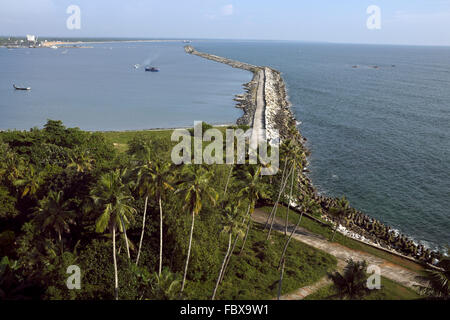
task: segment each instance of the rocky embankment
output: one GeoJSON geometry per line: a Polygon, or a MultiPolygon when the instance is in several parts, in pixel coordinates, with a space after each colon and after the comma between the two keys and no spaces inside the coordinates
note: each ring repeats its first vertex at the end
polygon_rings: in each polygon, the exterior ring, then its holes
{"type": "MultiPolygon", "coordinates": [[[[268,141],[280,139],[281,141],[290,139],[299,143],[307,156],[309,152],[305,146],[305,141],[296,125],[296,120],[291,111],[285,84],[280,72],[269,67],[257,66],[197,51],[191,46],[185,46],[186,53],[193,54],[208,59],[252,72],[254,76],[250,83],[244,84],[245,94],[236,95],[237,107],[243,109],[244,115],[238,119],[237,124],[264,129],[264,138],[268,141]]],[[[397,233],[389,227],[357,210],[353,209],[352,213],[346,217],[344,222],[340,221],[328,214],[323,215],[324,220],[340,225],[338,230],[347,236],[387,251],[421,262],[429,264],[440,259],[440,253],[432,251],[414,243],[410,238],[397,233]]],[[[318,194],[311,181],[307,176],[306,171],[299,173],[298,180],[306,194],[310,195],[322,208],[325,213],[329,212],[336,204],[336,199],[325,197],[318,194]]],[[[300,204],[301,199],[297,199],[300,204]]]]}
{"type": "Polygon", "coordinates": [[[290,133],[288,129],[295,125],[295,120],[290,110],[290,105],[288,102],[285,84],[279,71],[273,69],[268,67],[261,67],[218,56],[197,51],[194,47],[189,45],[184,47],[187,53],[199,56],[210,60],[229,65],[233,67],[249,71],[253,73],[253,77],[251,81],[243,85],[246,93],[236,95],[235,100],[237,103],[236,107],[243,110],[244,115],[237,120],[237,125],[246,125],[253,127],[255,120],[255,113],[258,105],[257,101],[258,85],[260,82],[261,71],[264,72],[263,91],[264,96],[263,125],[266,130],[268,140],[277,139],[275,129],[278,130],[282,139],[286,139],[290,138],[290,133]]]}

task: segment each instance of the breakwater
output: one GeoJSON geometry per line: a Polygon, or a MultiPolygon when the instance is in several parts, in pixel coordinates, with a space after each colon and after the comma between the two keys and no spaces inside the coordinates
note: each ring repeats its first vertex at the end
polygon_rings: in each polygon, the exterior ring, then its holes
{"type": "MultiPolygon", "coordinates": [[[[227,64],[235,68],[240,68],[254,73],[252,81],[244,85],[246,92],[242,95],[238,95],[235,99],[238,103],[237,107],[242,108],[245,114],[236,122],[240,124],[245,124],[253,127],[257,133],[260,128],[265,129],[266,137],[260,137],[269,140],[274,138],[275,129],[279,131],[279,137],[283,140],[294,140],[301,144],[307,156],[308,152],[305,146],[305,140],[296,126],[296,121],[290,109],[290,104],[287,96],[285,84],[280,72],[269,67],[257,66],[197,51],[191,46],[185,47],[186,52],[214,61],[227,64]]],[[[301,185],[302,190],[312,198],[319,203],[325,214],[322,218],[339,226],[338,230],[345,235],[359,241],[421,263],[431,264],[441,259],[441,254],[430,250],[421,245],[418,245],[405,235],[399,234],[383,223],[372,218],[353,208],[351,213],[342,220],[338,220],[329,214],[331,208],[336,207],[337,203],[336,199],[320,196],[308,177],[303,171],[298,177],[298,181],[301,185]]],[[[299,198],[299,203],[303,200],[299,198]]]]}

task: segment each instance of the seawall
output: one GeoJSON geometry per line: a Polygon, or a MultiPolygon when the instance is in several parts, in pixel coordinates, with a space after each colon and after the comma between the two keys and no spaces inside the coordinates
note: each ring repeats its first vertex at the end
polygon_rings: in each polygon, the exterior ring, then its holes
{"type": "MultiPolygon", "coordinates": [[[[253,132],[257,134],[259,139],[270,140],[279,138],[275,133],[277,129],[281,140],[289,139],[294,140],[302,145],[306,155],[310,154],[305,146],[305,141],[297,127],[297,122],[290,108],[285,85],[280,72],[269,67],[257,66],[197,51],[191,46],[186,46],[185,51],[191,54],[252,72],[254,76],[251,82],[244,85],[246,90],[245,94],[236,96],[237,107],[243,109],[244,114],[236,123],[243,124],[253,127],[253,132]],[[265,132],[266,137],[259,133],[260,130],[265,132]]],[[[438,258],[440,254],[415,244],[404,235],[394,235],[391,228],[357,210],[349,227],[339,225],[339,232],[355,240],[369,245],[398,256],[420,263],[428,264],[429,267],[436,268],[429,263],[438,258]],[[379,233],[374,234],[374,230],[379,233]]],[[[310,180],[306,175],[305,172],[299,173],[298,182],[303,190],[319,203],[325,213],[336,204],[335,199],[320,196],[310,180]]],[[[323,217],[327,221],[339,223],[333,216],[327,214],[323,217]]]]}

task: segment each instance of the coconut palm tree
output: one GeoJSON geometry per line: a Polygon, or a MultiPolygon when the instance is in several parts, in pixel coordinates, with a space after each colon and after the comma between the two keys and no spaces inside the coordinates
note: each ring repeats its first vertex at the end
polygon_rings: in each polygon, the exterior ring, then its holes
{"type": "Polygon", "coordinates": [[[293,228],[291,233],[289,237],[286,241],[281,255],[278,267],[279,269],[282,264],[289,245],[293,237],[301,223],[302,219],[303,216],[306,211],[309,211],[314,214],[320,210],[320,208],[319,204],[307,196],[304,196],[301,202],[302,203],[301,208],[302,208],[300,216],[298,221],[295,227],[293,228]]]}
{"type": "Polygon", "coordinates": [[[50,191],[47,197],[39,201],[39,205],[36,211],[37,217],[36,215],[35,220],[42,230],[46,231],[49,230],[54,231],[57,233],[61,248],[61,255],[63,252],[63,245],[62,236],[63,232],[70,233],[70,224],[74,224],[75,212],[68,209],[68,203],[64,201],[64,195],[62,191],[56,192],[50,191]]]}
{"type": "Polygon", "coordinates": [[[249,170],[244,171],[242,180],[244,181],[244,187],[239,191],[238,196],[247,198],[249,202],[247,210],[247,213],[244,218],[248,219],[247,226],[244,238],[239,254],[242,254],[243,250],[244,250],[249,231],[251,227],[252,222],[251,215],[253,214],[257,201],[262,197],[266,196],[267,190],[266,185],[261,182],[261,166],[248,166],[249,170]]]}
{"type": "Polygon", "coordinates": [[[191,251],[194,227],[195,220],[195,216],[199,214],[202,208],[203,201],[207,198],[215,205],[218,198],[218,194],[210,184],[212,176],[212,172],[207,170],[200,165],[185,165],[182,170],[183,179],[179,190],[184,191],[184,198],[185,204],[184,208],[190,211],[192,218],[187,255],[182,283],[181,292],[184,291],[190,256],[191,251]]]}
{"type": "MultiPolygon", "coordinates": [[[[115,286],[114,295],[116,300],[118,300],[118,277],[116,251],[116,231],[118,227],[120,231],[123,231],[127,224],[129,224],[136,211],[133,207],[130,206],[130,203],[133,198],[129,194],[129,188],[123,181],[126,174],[126,170],[121,170],[117,169],[117,170],[102,175],[97,185],[91,190],[91,196],[96,206],[102,211],[96,222],[96,232],[103,233],[107,228],[112,234],[113,259],[115,276],[115,286]]],[[[125,235],[127,245],[128,241],[125,235]]]]}
{"type": "Polygon", "coordinates": [[[70,162],[68,166],[66,167],[71,168],[75,168],[77,172],[82,173],[92,170],[95,160],[90,157],[88,152],[79,150],[76,150],[72,156],[70,156],[70,162]]]}
{"type": "Polygon", "coordinates": [[[145,230],[146,217],[148,206],[148,198],[152,195],[153,191],[153,164],[150,150],[146,149],[146,152],[144,156],[143,160],[140,161],[140,164],[137,168],[137,181],[136,186],[140,195],[141,196],[145,196],[144,210],[143,215],[142,228],[139,245],[138,252],[136,260],[136,265],[138,265],[144,236],[145,230]]]}
{"type": "Polygon", "coordinates": [[[439,264],[440,267],[442,267],[442,270],[426,270],[427,275],[421,278],[428,281],[428,285],[419,287],[421,293],[426,294],[434,298],[446,300],[450,299],[450,257],[445,257],[439,264]]]}
{"type": "Polygon", "coordinates": [[[367,286],[367,280],[369,276],[366,272],[367,268],[367,261],[362,261],[356,262],[349,258],[342,274],[338,272],[333,273],[328,275],[332,281],[337,291],[337,296],[344,300],[345,298],[352,299],[359,299],[370,292],[367,286]]]}
{"type": "MultiPolygon", "coordinates": [[[[293,173],[293,167],[291,167],[291,168],[287,174],[284,181],[281,186],[280,192],[274,206],[271,214],[268,219],[269,220],[270,219],[271,220],[270,224],[270,228],[269,228],[266,240],[269,240],[273,226],[277,211],[281,196],[283,194],[289,179],[289,178],[293,173]]],[[[266,223],[265,229],[267,225],[268,220],[266,223]]]]}
{"type": "Polygon", "coordinates": [[[289,212],[293,194],[294,186],[294,182],[298,184],[298,176],[297,172],[303,172],[304,160],[303,153],[300,145],[296,144],[291,144],[289,151],[291,155],[290,157],[289,164],[292,168],[293,172],[291,176],[291,183],[289,196],[287,200],[288,204],[286,212],[285,223],[285,235],[287,235],[289,212]]]}
{"type": "Polygon", "coordinates": [[[331,214],[336,217],[338,221],[336,224],[331,241],[334,241],[338,226],[339,226],[343,218],[345,217],[352,212],[352,209],[347,199],[346,199],[344,195],[342,198],[337,200],[337,203],[335,207],[330,208],[330,214],[331,214]]]}
{"type": "Polygon", "coordinates": [[[163,245],[163,211],[162,200],[167,190],[175,190],[172,186],[172,168],[170,163],[161,161],[155,161],[154,166],[152,177],[154,188],[153,187],[155,197],[158,202],[160,213],[160,241],[159,264],[159,269],[158,274],[161,275],[162,269],[163,245]]]}
{"type": "Polygon", "coordinates": [[[243,235],[242,228],[243,223],[242,218],[242,214],[240,208],[240,201],[236,205],[236,201],[229,201],[226,205],[224,209],[224,215],[222,216],[223,224],[223,232],[228,235],[228,247],[222,263],[221,267],[216,283],[211,300],[214,300],[219,286],[225,274],[227,265],[234,250],[231,247],[233,234],[236,236],[235,244],[238,238],[243,235]]]}
{"type": "Polygon", "coordinates": [[[42,171],[37,172],[35,167],[29,163],[28,169],[25,173],[23,177],[14,181],[14,186],[22,188],[22,192],[21,197],[23,198],[28,195],[32,196],[36,194],[41,186],[44,182],[44,172],[42,171]]]}
{"type": "Polygon", "coordinates": [[[172,273],[168,268],[164,268],[161,274],[155,273],[154,276],[154,281],[151,285],[151,294],[153,299],[158,300],[173,300],[180,299],[181,295],[180,294],[180,281],[177,274],[172,273]]]}

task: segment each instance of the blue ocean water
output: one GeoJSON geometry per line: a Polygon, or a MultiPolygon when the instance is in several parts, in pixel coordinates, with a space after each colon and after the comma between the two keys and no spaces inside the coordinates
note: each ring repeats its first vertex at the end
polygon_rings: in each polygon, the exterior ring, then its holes
{"type": "Polygon", "coordinates": [[[248,72],[185,54],[182,43],[155,42],[157,43],[114,43],[92,44],[93,48],[28,49],[12,49],[0,48],[0,130],[9,129],[28,129],[35,126],[42,126],[48,118],[62,120],[69,127],[75,126],[85,130],[121,130],[193,126],[194,120],[201,120],[216,124],[233,123],[242,115],[242,111],[234,107],[233,96],[243,91],[242,84],[249,81],[252,75],[248,72]],[[145,65],[159,66],[161,73],[144,72],[145,65]],[[12,86],[14,84],[33,88],[30,92],[15,91],[12,86]],[[133,68],[135,64],[143,65],[138,69],[133,68]]]}
{"type": "MultiPolygon", "coordinates": [[[[288,42],[202,41],[193,43],[197,49],[254,64],[271,66],[281,71],[286,82],[293,110],[298,120],[302,121],[300,128],[312,152],[310,160],[311,178],[321,193],[331,196],[347,195],[353,206],[433,248],[439,248],[450,243],[450,211],[447,203],[450,198],[450,48],[436,47],[377,46],[288,42]]],[[[0,129],[26,129],[43,124],[49,118],[62,120],[69,126],[76,126],[86,130],[121,130],[189,126],[197,119],[213,123],[232,123],[242,114],[233,107],[233,96],[242,91],[241,84],[252,79],[250,73],[184,53],[182,43],[122,43],[93,45],[93,49],[0,49],[0,129]],[[156,74],[133,68],[134,64],[155,65],[162,69],[156,74]],[[32,92],[14,92],[12,83],[32,87],[32,92]]]]}
{"type": "Polygon", "coordinates": [[[310,160],[311,179],[322,193],[331,196],[347,196],[353,206],[390,225],[417,241],[434,248],[441,248],[450,243],[450,118],[450,47],[424,47],[329,44],[289,42],[226,42],[220,41],[195,44],[198,50],[228,57],[253,64],[270,66],[281,71],[286,82],[293,110],[298,120],[302,122],[300,128],[312,153],[310,160]]]}

